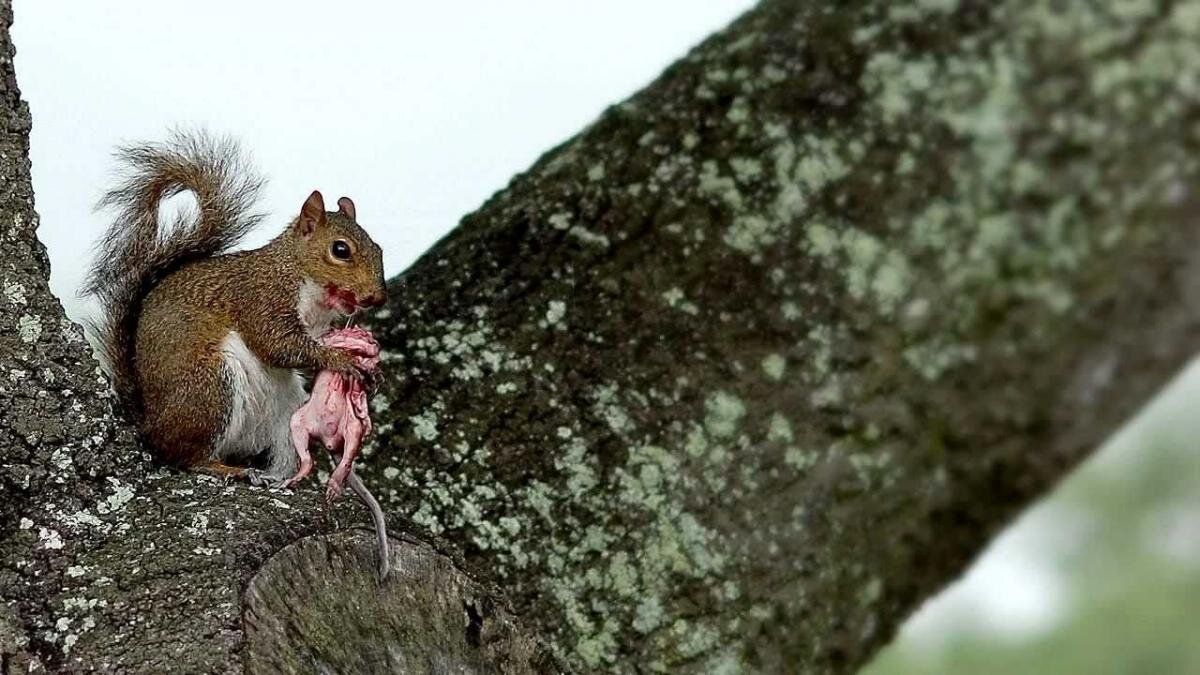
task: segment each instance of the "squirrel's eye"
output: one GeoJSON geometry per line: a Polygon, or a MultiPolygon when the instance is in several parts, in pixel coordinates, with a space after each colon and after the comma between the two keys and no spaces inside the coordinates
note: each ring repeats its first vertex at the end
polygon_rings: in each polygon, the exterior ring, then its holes
{"type": "Polygon", "coordinates": [[[330,251],[333,257],[339,260],[349,260],[351,256],[351,250],[349,244],[343,240],[337,240],[331,244],[330,251]]]}

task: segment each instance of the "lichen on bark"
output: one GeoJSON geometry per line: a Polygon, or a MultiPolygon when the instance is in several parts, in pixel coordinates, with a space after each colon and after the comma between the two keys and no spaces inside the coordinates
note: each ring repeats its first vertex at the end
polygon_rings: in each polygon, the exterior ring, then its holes
{"type": "MultiPolygon", "coordinates": [[[[1124,305],[1119,270],[1176,242],[1196,172],[1197,2],[1106,9],[1041,3],[932,2],[828,4],[766,1],[517,179],[397,281],[391,318],[378,324],[391,360],[403,369],[387,390],[387,415],[400,421],[373,447],[372,470],[387,486],[393,504],[428,529],[465,546],[576,663],[593,668],[735,672],[804,664],[814,670],[843,670],[863,661],[921,596],[962,565],[989,529],[1084,452],[1085,442],[1048,461],[1029,455],[1074,427],[1061,417],[1067,389],[1093,349],[1119,349],[1096,325],[1124,305]],[[942,542],[931,528],[955,511],[969,512],[976,527],[953,527],[942,542]],[[1017,387],[1005,380],[1035,359],[1046,367],[1017,387]],[[1025,477],[1009,486],[995,474],[1025,477]]],[[[1114,417],[1076,434],[1093,443],[1118,420],[1114,417]]],[[[1134,399],[1112,395],[1111,411],[1126,412],[1134,399]]]]}

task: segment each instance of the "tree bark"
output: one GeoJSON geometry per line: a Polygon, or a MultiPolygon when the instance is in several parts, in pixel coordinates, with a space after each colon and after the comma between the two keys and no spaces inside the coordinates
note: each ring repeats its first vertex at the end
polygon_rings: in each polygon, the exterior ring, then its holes
{"type": "Polygon", "coordinates": [[[381,589],[368,583],[369,537],[339,531],[366,522],[355,504],[324,512],[312,487],[291,495],[220,483],[153,467],[119,419],[81,339],[46,289],[46,255],[35,239],[27,156],[28,113],[17,92],[10,57],[4,59],[4,253],[0,442],[0,598],[0,656],[6,669],[252,672],[383,670],[497,672],[851,672],[866,661],[916,605],[960,573],[997,530],[1083,458],[1191,356],[1200,324],[1200,236],[1194,214],[1200,122],[1200,1],[1121,4],[923,0],[910,5],[767,0],[521,175],[393,282],[390,304],[373,318],[390,374],[374,404],[377,426],[362,472],[390,510],[399,573],[381,589]]]}

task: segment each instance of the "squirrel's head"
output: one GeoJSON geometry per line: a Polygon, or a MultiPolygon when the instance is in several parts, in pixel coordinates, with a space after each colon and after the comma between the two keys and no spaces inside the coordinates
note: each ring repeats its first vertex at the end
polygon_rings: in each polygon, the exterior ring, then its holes
{"type": "Polygon", "coordinates": [[[325,289],[325,305],[343,314],[352,314],[356,309],[380,306],[386,298],[381,249],[357,223],[355,206],[348,197],[338,199],[338,211],[327,213],[321,193],[315,190],[305,202],[292,228],[297,245],[302,249],[299,258],[303,275],[325,289]]]}

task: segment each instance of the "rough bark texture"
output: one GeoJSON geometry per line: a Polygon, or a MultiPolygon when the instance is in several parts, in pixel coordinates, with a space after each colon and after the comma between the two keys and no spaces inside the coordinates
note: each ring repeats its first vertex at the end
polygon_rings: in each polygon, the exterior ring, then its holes
{"type": "Polygon", "coordinates": [[[544,656],[544,649],[517,626],[510,611],[499,605],[473,580],[446,557],[415,540],[406,540],[394,560],[393,573],[381,587],[376,580],[372,534],[343,535],[305,539],[271,558],[251,581],[245,595],[246,670],[255,673],[375,673],[467,673],[496,672],[514,675],[557,672],[557,664],[544,656]]]}
{"type": "Polygon", "coordinates": [[[403,663],[413,672],[445,672],[439,665],[464,666],[464,672],[554,672],[554,658],[522,631],[494,587],[452,570],[451,559],[406,536],[403,519],[392,517],[394,569],[390,585],[381,591],[347,569],[347,560],[373,560],[373,543],[331,532],[366,525],[365,513],[351,499],[328,511],[314,488],[295,493],[230,485],[153,466],[126,425],[113,414],[114,399],[78,327],[69,322],[47,286],[49,267],[44,248],[37,240],[28,157],[29,112],[18,91],[12,65],[11,0],[0,0],[0,94],[0,233],[5,261],[0,271],[0,498],[0,673],[79,671],[164,673],[283,672],[362,672],[358,666],[403,663]],[[305,643],[268,642],[276,629],[305,643]],[[362,624],[374,626],[365,632],[349,632],[362,624]],[[313,574],[327,573],[324,587],[313,574]],[[312,633],[323,622],[326,634],[312,633]]]}
{"type": "MultiPolygon", "coordinates": [[[[5,235],[2,405],[12,412],[0,421],[0,481],[11,498],[0,504],[0,654],[62,666],[234,671],[243,659],[262,670],[395,662],[388,654],[429,655],[430,626],[451,626],[456,597],[486,598],[463,612],[445,661],[482,669],[555,667],[512,622],[514,615],[575,668],[651,672],[848,672],[865,661],[920,601],[954,577],[1015,511],[1045,491],[1156,390],[1192,354],[1200,325],[1200,236],[1194,210],[1200,128],[1200,2],[823,2],[768,0],[519,177],[395,282],[392,302],[375,320],[392,377],[375,403],[378,428],[363,473],[390,506],[394,528],[431,542],[446,560],[429,568],[478,580],[445,594],[405,574],[378,595],[338,560],[366,554],[317,509],[314,493],[274,494],[152,469],[111,414],[83,346],[45,290],[45,257],[35,240],[25,153],[28,118],[5,61],[5,235]],[[340,631],[356,600],[382,619],[354,636],[340,631]],[[427,608],[412,624],[394,616],[398,606],[427,608]],[[483,634],[507,661],[479,646],[483,634]]],[[[343,525],[363,520],[358,510],[334,513],[343,525]]],[[[431,549],[398,541],[415,561],[431,549]]]]}

